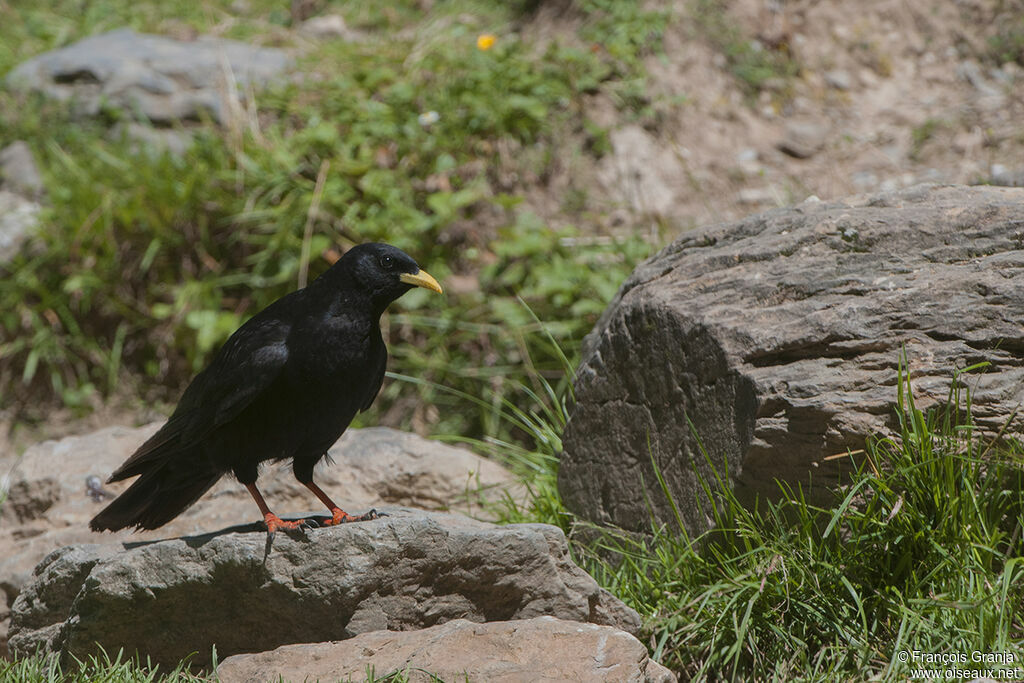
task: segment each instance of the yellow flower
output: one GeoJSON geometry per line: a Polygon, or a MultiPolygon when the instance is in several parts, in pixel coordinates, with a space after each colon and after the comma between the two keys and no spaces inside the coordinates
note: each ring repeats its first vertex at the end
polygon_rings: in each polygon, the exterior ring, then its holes
{"type": "Polygon", "coordinates": [[[496,41],[496,36],[492,34],[481,34],[477,39],[477,46],[479,50],[484,51],[488,50],[493,47],[496,41]]]}

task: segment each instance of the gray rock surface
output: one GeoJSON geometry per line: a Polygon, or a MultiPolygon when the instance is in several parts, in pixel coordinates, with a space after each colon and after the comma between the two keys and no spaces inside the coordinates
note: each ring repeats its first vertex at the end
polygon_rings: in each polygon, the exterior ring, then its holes
{"type": "Polygon", "coordinates": [[[461,619],[412,632],[378,631],[362,634],[348,641],[283,646],[268,652],[231,656],[222,662],[216,672],[221,683],[263,683],[270,680],[362,680],[369,669],[380,679],[392,672],[407,672],[409,682],[431,682],[430,673],[446,681],[476,681],[496,683],[588,681],[618,683],[672,683],[677,679],[670,671],[650,659],[646,649],[635,637],[611,627],[568,621],[546,616],[531,619],[480,624],[461,619]]]}
{"type": "Polygon", "coordinates": [[[829,130],[822,124],[810,121],[793,120],[786,123],[782,139],[778,142],[778,149],[791,156],[802,159],[809,158],[824,147],[829,130]]]}
{"type": "Polygon", "coordinates": [[[137,33],[129,29],[119,29],[100,35],[92,36],[68,46],[33,57],[14,68],[7,77],[8,87],[37,91],[63,101],[73,101],[81,115],[94,116],[106,105],[134,113],[151,122],[166,123],[209,116],[217,121],[223,121],[227,96],[236,97],[239,89],[250,85],[258,87],[283,74],[292,65],[292,58],[282,49],[257,47],[230,40],[201,37],[194,41],[181,41],[159,36],[137,33]]]}
{"type": "Polygon", "coordinates": [[[111,653],[121,648],[148,656],[156,663],[172,665],[193,651],[195,665],[208,666],[214,644],[219,656],[264,651],[286,644],[346,639],[367,631],[419,629],[460,618],[478,622],[526,619],[544,615],[611,626],[635,633],[641,624],[638,615],[604,590],[570,560],[566,539],[558,528],[536,524],[499,527],[460,516],[394,508],[383,519],[309,531],[303,540],[279,534],[268,557],[263,533],[228,533],[136,544],[123,550],[101,545],[68,546],[50,554],[35,570],[33,580],[19,595],[12,609],[10,648],[17,655],[42,649],[81,657],[95,651],[97,643],[111,653]]]}
{"type": "MultiPolygon", "coordinates": [[[[558,486],[568,507],[585,518],[638,531],[650,531],[649,499],[658,521],[671,522],[675,516],[658,483],[651,459],[657,463],[691,533],[705,530],[709,520],[694,468],[715,485],[691,432],[688,419],[718,469],[736,478],[740,495],[778,495],[775,478],[825,494],[841,473],[844,460],[823,461],[824,457],[863,447],[866,436],[893,433],[898,359],[904,347],[919,408],[945,402],[954,370],[987,360],[989,372],[971,376],[974,419],[994,435],[1024,398],[1024,189],[921,186],[904,191],[826,203],[813,201],[690,232],[635,269],[587,339],[576,381],[576,403],[565,434],[558,486]]],[[[1020,432],[1019,417],[1008,433],[1020,432]]]]}
{"type": "MultiPolygon", "coordinates": [[[[97,534],[87,528],[88,521],[109,501],[88,495],[85,479],[96,476],[102,483],[160,424],[138,428],[112,427],[87,435],[44,442],[29,448],[15,465],[8,480],[9,498],[0,509],[0,657],[5,651],[8,609],[32,575],[33,567],[49,553],[65,545],[102,542],[114,545],[210,532],[244,522],[260,520],[258,511],[247,491],[228,476],[180,517],[156,531],[97,534]]],[[[477,516],[487,516],[485,506],[508,493],[520,496],[512,474],[497,464],[468,451],[386,428],[349,430],[329,452],[334,464],[322,463],[316,474],[317,482],[345,508],[356,513],[384,503],[435,510],[455,509],[477,516]]],[[[282,515],[323,511],[312,494],[295,480],[289,467],[266,468],[258,483],[272,508],[282,515]]],[[[130,481],[102,486],[113,495],[123,490],[130,481]]]]}
{"type": "Polygon", "coordinates": [[[830,87],[843,91],[850,90],[853,85],[853,79],[851,75],[848,71],[839,69],[834,69],[825,72],[823,75],[826,82],[830,87]]]}

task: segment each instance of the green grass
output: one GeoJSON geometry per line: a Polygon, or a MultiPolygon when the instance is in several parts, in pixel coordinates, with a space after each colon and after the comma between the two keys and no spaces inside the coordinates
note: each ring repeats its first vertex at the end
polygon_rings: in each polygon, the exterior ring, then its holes
{"type": "MultiPolygon", "coordinates": [[[[583,99],[598,92],[612,98],[627,116],[651,117],[644,89],[643,58],[657,50],[669,13],[606,0],[578,1],[579,33],[570,39],[536,43],[525,26],[540,3],[437,2],[429,12],[410,0],[330,5],[369,38],[363,43],[324,43],[301,66],[314,76],[258,95],[259,128],[200,132],[185,161],[107,135],[108,121],[79,121],[58,104],[0,91],[0,144],[25,138],[39,160],[50,197],[39,236],[0,273],[0,391],[5,406],[20,405],[24,417],[37,417],[57,402],[86,409],[97,399],[120,393],[169,402],[237,324],[294,286],[304,268],[320,273],[331,246],[384,239],[407,249],[444,281],[458,275],[472,283],[441,299],[410,293],[386,320],[394,374],[367,422],[384,418],[470,441],[514,468],[531,491],[526,507],[506,500],[505,520],[554,522],[570,534],[576,557],[600,582],[643,613],[656,658],[685,676],[747,680],[906,679],[898,651],[1022,651],[1021,454],[1012,444],[993,444],[970,423],[967,390],[955,392],[946,411],[919,412],[905,383],[899,389],[900,438],[870,443],[842,502],[831,510],[812,507],[796,489],[748,511],[728,493],[716,498],[717,530],[697,539],[661,526],[645,541],[588,529],[564,509],[556,487],[561,433],[571,404],[569,359],[626,274],[654,247],[632,234],[594,235],[602,207],[581,187],[570,185],[557,220],[530,206],[529,192],[560,171],[566,158],[607,153],[607,133],[584,116],[583,99]],[[494,49],[479,51],[474,38],[485,31],[498,36],[494,49]],[[438,121],[424,126],[417,117],[432,110],[438,121]]],[[[274,44],[290,41],[285,3],[253,1],[236,17],[224,3],[35,2],[0,3],[0,75],[31,54],[126,24],[155,33],[188,28],[274,44]]],[[[758,49],[727,20],[722,3],[698,0],[695,25],[724,53],[733,72],[751,93],[799,73],[785,49],[758,49]]],[[[0,680],[191,680],[183,670],[163,673],[117,658],[100,658],[63,673],[42,657],[0,664],[0,680]]]]}
{"type": "Polygon", "coordinates": [[[521,386],[541,408],[524,415],[510,406],[502,415],[531,436],[532,448],[491,442],[496,457],[510,463],[526,482],[530,497],[524,506],[508,499],[502,511],[505,522],[542,522],[557,525],[568,533],[575,559],[605,587],[643,614],[654,657],[688,680],[906,680],[914,666],[899,659],[899,652],[950,653],[1009,653],[1024,662],[1024,562],[1024,449],[1005,434],[981,433],[971,419],[971,373],[986,370],[980,366],[954,373],[947,402],[927,412],[919,411],[902,365],[894,404],[899,426],[898,436],[869,442],[860,458],[850,456],[852,473],[836,505],[822,509],[806,502],[800,489],[782,488],[778,499],[747,510],[720,481],[703,482],[716,515],[714,529],[696,539],[681,531],[682,525],[654,526],[646,539],[594,527],[567,512],[556,489],[560,437],[573,400],[570,393],[545,384],[540,391],[521,386]]]}
{"type": "Polygon", "coordinates": [[[699,37],[707,41],[724,56],[730,71],[750,97],[766,89],[776,89],[782,97],[788,97],[792,80],[799,75],[800,66],[794,57],[787,41],[774,46],[767,46],[744,34],[734,18],[728,15],[729,3],[722,0],[694,0],[692,4],[692,16],[699,37]]]}
{"type": "MultiPolygon", "coordinates": [[[[83,410],[114,394],[170,403],[230,332],[260,308],[296,286],[302,272],[322,272],[330,249],[376,239],[397,244],[444,282],[456,273],[472,284],[441,299],[410,293],[386,320],[395,371],[430,381],[428,385],[389,384],[364,422],[388,421],[431,431],[505,437],[488,414],[430,389],[435,383],[469,391],[481,377],[497,384],[523,379],[529,354],[540,372],[559,373],[558,360],[529,347],[531,324],[515,301],[520,296],[535,309],[567,349],[576,346],[632,267],[655,247],[629,230],[594,239],[603,209],[577,191],[571,214],[542,217],[525,199],[529,189],[566,170],[564,158],[600,156],[604,131],[585,118],[583,97],[604,90],[628,107],[643,78],[640,57],[656,49],[666,17],[630,3],[581,2],[580,35],[533,44],[527,6],[465,1],[438,3],[427,12],[416,2],[333,4],[367,40],[324,42],[300,62],[308,78],[257,95],[258,127],[204,128],[183,160],[108,134],[109,123],[126,115],[109,111],[107,121],[79,121],[62,105],[0,91],[0,143],[27,139],[41,167],[49,195],[39,235],[4,271],[0,280],[0,391],[23,419],[40,418],[55,401],[83,410]],[[492,50],[478,50],[475,37],[486,31],[499,36],[492,50]],[[418,116],[436,111],[437,121],[424,126],[418,116]]],[[[0,44],[14,47],[0,57],[0,75],[25,56],[125,24],[155,32],[181,27],[273,43],[290,41],[280,3],[253,3],[237,17],[224,2],[153,4],[103,0],[75,13],[71,1],[46,7],[22,1],[2,5],[0,44]]]]}
{"type": "Polygon", "coordinates": [[[193,674],[188,671],[188,662],[184,661],[174,670],[163,672],[157,667],[141,662],[137,659],[126,658],[119,652],[113,658],[102,652],[83,661],[75,661],[63,666],[55,656],[39,655],[8,661],[0,660],[0,680],[9,683],[185,683],[216,680],[210,677],[193,674]]]}
{"type": "Polygon", "coordinates": [[[1018,11],[1006,20],[998,22],[998,27],[995,32],[988,40],[987,49],[980,56],[998,65],[1011,62],[1024,66],[1024,15],[1018,11]]]}
{"type": "Polygon", "coordinates": [[[561,506],[555,485],[557,467],[547,448],[537,448],[532,503],[509,519],[554,523],[573,533],[576,559],[604,586],[642,613],[655,657],[685,678],[741,680],[906,680],[912,668],[899,660],[899,651],[946,652],[1012,652],[1019,663],[1024,655],[1022,532],[1024,525],[1024,474],[1019,447],[978,433],[970,418],[970,394],[959,376],[946,407],[926,414],[917,409],[904,375],[900,377],[896,409],[900,418],[900,437],[869,443],[839,504],[826,510],[807,503],[799,490],[783,489],[780,500],[746,510],[729,491],[719,496],[717,482],[705,482],[715,510],[715,529],[694,540],[675,527],[654,527],[648,539],[619,535],[578,523],[561,506]]]}

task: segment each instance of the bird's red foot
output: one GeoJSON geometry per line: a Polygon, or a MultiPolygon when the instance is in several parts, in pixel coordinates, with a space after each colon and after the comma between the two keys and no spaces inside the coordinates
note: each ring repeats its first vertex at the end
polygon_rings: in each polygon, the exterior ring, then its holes
{"type": "Polygon", "coordinates": [[[354,516],[349,514],[338,508],[332,508],[332,518],[323,522],[323,526],[330,526],[347,523],[373,520],[387,515],[384,513],[379,513],[374,509],[360,516],[354,516]]]}
{"type": "Polygon", "coordinates": [[[265,524],[269,535],[274,535],[279,529],[294,530],[303,528],[307,525],[305,520],[288,521],[283,520],[273,513],[268,511],[264,517],[265,524]]]}

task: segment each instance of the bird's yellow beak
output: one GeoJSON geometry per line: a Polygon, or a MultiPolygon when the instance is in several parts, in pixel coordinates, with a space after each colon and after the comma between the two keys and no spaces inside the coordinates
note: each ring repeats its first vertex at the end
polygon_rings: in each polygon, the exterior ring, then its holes
{"type": "Polygon", "coordinates": [[[443,293],[442,288],[435,278],[425,271],[421,269],[417,274],[401,273],[399,279],[405,283],[429,289],[439,293],[443,293]]]}

